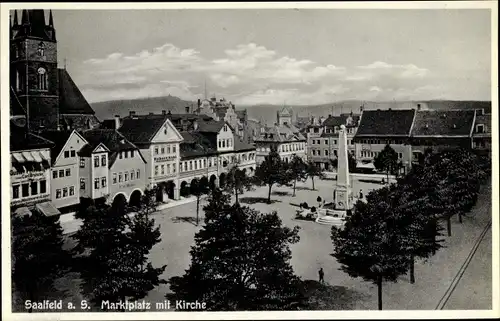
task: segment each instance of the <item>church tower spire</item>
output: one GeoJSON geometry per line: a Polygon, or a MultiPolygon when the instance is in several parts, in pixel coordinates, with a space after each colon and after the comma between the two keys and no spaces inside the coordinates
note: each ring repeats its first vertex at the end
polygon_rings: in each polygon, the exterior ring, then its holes
{"type": "Polygon", "coordinates": [[[49,13],[49,27],[54,27],[53,19],[52,10],[50,10],[49,13]]]}
{"type": "Polygon", "coordinates": [[[22,17],[21,24],[26,25],[24,24],[29,24],[29,15],[28,10],[24,9],[22,11],[22,17]]]}
{"type": "Polygon", "coordinates": [[[19,25],[18,18],[17,10],[14,10],[14,17],[13,26],[16,27],[19,25]]]}

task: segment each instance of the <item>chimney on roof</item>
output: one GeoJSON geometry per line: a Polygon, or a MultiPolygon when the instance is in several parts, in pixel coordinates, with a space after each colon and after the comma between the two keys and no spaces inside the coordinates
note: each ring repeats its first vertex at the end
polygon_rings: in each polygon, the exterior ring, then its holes
{"type": "Polygon", "coordinates": [[[187,106],[185,107],[185,111],[188,115],[189,113],[189,108],[190,110],[189,106],[187,106]]]}
{"type": "Polygon", "coordinates": [[[120,127],[120,117],[119,115],[115,115],[114,117],[115,123],[115,128],[117,131],[120,127]]]}
{"type": "Polygon", "coordinates": [[[392,111],[392,108],[387,109],[390,111],[392,111]]]}
{"type": "Polygon", "coordinates": [[[135,111],[129,111],[129,117],[133,117],[137,114],[136,113],[135,111]]]}
{"type": "Polygon", "coordinates": [[[166,113],[167,115],[166,110],[162,110],[162,115],[166,115],[166,113]]]}
{"type": "Polygon", "coordinates": [[[420,111],[421,109],[421,104],[419,104],[421,103],[417,104],[417,110],[420,111]]]}

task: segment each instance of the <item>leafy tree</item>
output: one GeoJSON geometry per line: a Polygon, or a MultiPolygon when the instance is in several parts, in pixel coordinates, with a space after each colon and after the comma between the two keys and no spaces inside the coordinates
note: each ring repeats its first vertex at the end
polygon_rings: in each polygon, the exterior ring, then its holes
{"type": "Polygon", "coordinates": [[[98,207],[92,205],[88,208],[81,228],[73,236],[78,243],[74,250],[79,254],[77,268],[83,280],[82,289],[91,302],[99,307],[103,300],[114,302],[130,298],[134,300],[142,298],[157,285],[166,282],[159,278],[166,267],[154,268],[148,260],[148,256],[152,247],[160,241],[160,229],[154,227],[154,220],[149,217],[151,213],[156,211],[155,191],[147,190],[142,197],[141,205],[135,208],[136,212],[130,216],[123,212],[123,207],[102,206],[98,207]]]}
{"type": "Polygon", "coordinates": [[[451,236],[451,219],[454,215],[458,215],[461,224],[462,218],[476,203],[482,177],[484,177],[484,173],[478,163],[478,159],[470,152],[466,150],[461,149],[459,150],[445,150],[441,152],[429,154],[426,158],[424,164],[423,179],[434,184],[434,192],[436,196],[433,200],[435,206],[441,209],[441,216],[446,219],[447,223],[448,236],[451,236]]]}
{"type": "Polygon", "coordinates": [[[167,298],[173,297],[181,300],[207,302],[207,310],[287,310],[297,308],[302,299],[300,288],[300,280],[294,273],[290,264],[291,254],[289,245],[299,241],[298,226],[292,229],[283,226],[277,213],[264,214],[247,207],[241,207],[239,203],[230,205],[229,196],[224,194],[218,189],[214,189],[205,208],[205,225],[195,236],[195,244],[191,250],[191,265],[182,276],[178,276],[170,278],[170,287],[174,294],[167,294],[167,298]]]}
{"type": "Polygon", "coordinates": [[[223,189],[226,193],[234,194],[236,203],[240,202],[239,201],[239,195],[243,193],[245,190],[249,191],[253,189],[252,179],[246,175],[245,171],[239,169],[237,165],[233,165],[229,170],[226,177],[226,183],[223,189]]]}
{"type": "Polygon", "coordinates": [[[291,177],[293,181],[293,196],[297,195],[296,194],[296,183],[299,179],[299,181],[303,181],[307,179],[307,172],[306,174],[307,165],[303,160],[302,158],[295,155],[294,155],[289,165],[289,172],[291,177]]]}
{"type": "Polygon", "coordinates": [[[438,218],[440,213],[440,209],[435,207],[432,200],[433,190],[432,185],[427,183],[421,179],[422,175],[422,169],[417,167],[398,181],[398,185],[395,191],[398,195],[399,200],[396,211],[399,216],[401,227],[399,235],[404,245],[405,250],[408,254],[409,260],[410,283],[415,283],[415,258],[421,258],[426,259],[435,254],[442,246],[441,244],[442,240],[436,238],[441,235],[442,228],[438,225],[438,218]]]}
{"type": "Polygon", "coordinates": [[[307,163],[306,170],[307,177],[310,177],[312,181],[312,190],[315,190],[314,177],[323,178],[324,176],[323,172],[321,170],[314,162],[310,161],[307,163]]]}
{"type": "Polygon", "coordinates": [[[376,156],[374,160],[374,164],[375,168],[379,171],[386,172],[387,176],[387,182],[389,182],[389,174],[394,173],[398,168],[398,155],[388,143],[381,152],[376,156]]]}
{"type": "Polygon", "coordinates": [[[399,235],[399,222],[393,209],[397,206],[398,200],[397,195],[393,193],[396,185],[392,185],[370,192],[367,196],[367,202],[358,201],[353,212],[342,229],[333,226],[331,236],[334,247],[333,255],[341,265],[341,269],[352,277],[361,277],[365,280],[374,282],[378,288],[378,309],[382,310],[382,284],[383,280],[396,282],[398,277],[406,272],[408,268],[408,259],[399,235]]]}
{"type": "MultiPolygon", "coordinates": [[[[209,189],[207,185],[203,184],[198,180],[193,180],[191,183],[190,191],[196,198],[196,225],[200,224],[199,223],[199,207],[201,198],[203,195],[208,193],[209,189]]],[[[227,187],[227,182],[226,185],[227,187]]]]}
{"type": "Polygon", "coordinates": [[[268,197],[267,202],[271,204],[271,193],[273,185],[284,185],[288,184],[292,180],[287,170],[288,166],[281,159],[275,147],[273,147],[262,163],[258,165],[255,171],[254,175],[254,179],[257,184],[262,186],[267,184],[268,188],[268,197]]]}
{"type": "Polygon", "coordinates": [[[12,280],[13,288],[23,302],[27,300],[36,301],[44,298],[45,294],[52,291],[56,279],[68,271],[70,256],[68,252],[63,249],[63,232],[57,217],[47,217],[34,209],[31,215],[26,215],[22,216],[16,215],[12,217],[11,225],[12,233],[12,280]]]}

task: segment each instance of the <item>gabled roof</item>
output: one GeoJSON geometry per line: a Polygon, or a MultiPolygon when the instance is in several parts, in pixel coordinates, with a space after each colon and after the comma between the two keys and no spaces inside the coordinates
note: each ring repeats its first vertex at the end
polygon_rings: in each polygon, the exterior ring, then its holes
{"type": "Polygon", "coordinates": [[[214,142],[201,133],[197,132],[192,132],[182,131],[181,134],[184,140],[180,145],[180,154],[181,158],[195,157],[199,156],[215,154],[217,153],[217,148],[214,142]]]}
{"type": "Polygon", "coordinates": [[[213,121],[202,121],[198,123],[198,131],[200,132],[213,133],[219,133],[226,124],[231,130],[232,131],[234,131],[232,127],[223,120],[218,120],[220,121],[211,120],[213,121]]]}
{"type": "Polygon", "coordinates": [[[289,108],[285,106],[279,111],[279,115],[282,116],[291,116],[291,112],[289,108]]]}
{"type": "Polygon", "coordinates": [[[473,127],[474,119],[474,110],[449,110],[445,111],[429,110],[424,111],[417,111],[412,131],[411,136],[415,137],[422,136],[469,136],[473,127]]]}
{"type": "Polygon", "coordinates": [[[270,127],[265,128],[263,133],[259,133],[259,136],[254,140],[261,142],[283,142],[304,140],[306,139],[302,133],[293,125],[288,124],[286,125],[277,125],[270,127]]]}
{"type": "Polygon", "coordinates": [[[25,128],[19,127],[11,123],[10,130],[10,151],[30,150],[35,149],[50,148],[54,146],[54,142],[40,136],[32,133],[26,134],[25,128]]]}
{"type": "Polygon", "coordinates": [[[358,115],[342,114],[338,116],[330,116],[323,121],[322,126],[333,127],[342,125],[346,125],[347,127],[356,127],[359,123],[360,115],[358,115]],[[350,116],[351,116],[353,121],[351,126],[348,126],[347,125],[347,121],[349,117],[350,116]]]}
{"type": "Polygon", "coordinates": [[[95,113],[77,86],[73,81],[66,69],[58,69],[59,77],[59,114],[93,114],[95,113]]]}
{"type": "Polygon", "coordinates": [[[138,149],[135,145],[125,138],[124,135],[113,129],[91,129],[93,130],[88,130],[81,133],[83,137],[87,140],[88,144],[87,145],[93,150],[102,143],[112,152],[121,152],[119,151],[138,149]]]}
{"type": "Polygon", "coordinates": [[[410,135],[410,131],[412,126],[414,117],[416,112],[415,110],[368,110],[363,112],[359,126],[357,130],[356,136],[406,136],[410,135]]]}
{"type": "Polygon", "coordinates": [[[137,143],[146,143],[151,142],[155,135],[160,129],[167,120],[167,115],[159,115],[138,115],[133,117],[129,116],[121,119],[121,125],[119,130],[130,142],[137,143]]]}
{"type": "MultiPolygon", "coordinates": [[[[492,116],[491,114],[487,114],[481,115],[476,114],[476,118],[474,126],[475,127],[480,124],[485,125],[485,133],[487,133],[491,134],[492,130],[491,125],[492,116]]],[[[476,133],[476,128],[474,128],[474,132],[477,136],[478,135],[480,134],[476,133]]]]}
{"type": "Polygon", "coordinates": [[[51,158],[52,162],[55,162],[58,156],[70,137],[73,132],[72,130],[66,130],[62,131],[54,130],[47,130],[42,132],[41,131],[40,136],[41,136],[55,143],[54,144],[53,148],[51,148],[51,158]]]}

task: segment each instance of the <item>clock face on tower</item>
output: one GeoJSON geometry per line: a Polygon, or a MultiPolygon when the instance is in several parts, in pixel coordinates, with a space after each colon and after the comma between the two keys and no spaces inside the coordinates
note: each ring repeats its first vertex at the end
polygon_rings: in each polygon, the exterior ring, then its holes
{"type": "Polygon", "coordinates": [[[41,75],[45,74],[46,70],[45,69],[40,67],[41,68],[38,68],[37,72],[39,72],[37,73],[41,75]]]}

